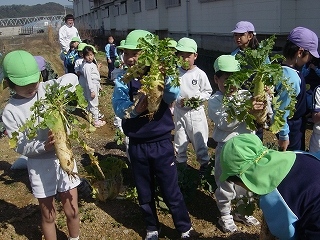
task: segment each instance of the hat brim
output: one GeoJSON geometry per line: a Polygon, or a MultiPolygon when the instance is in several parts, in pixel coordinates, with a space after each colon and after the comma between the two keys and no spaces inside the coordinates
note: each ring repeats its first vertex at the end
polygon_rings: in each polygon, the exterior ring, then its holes
{"type": "MultiPolygon", "coordinates": [[[[278,186],[288,173],[292,167],[294,163],[296,158],[296,154],[290,151],[282,152],[272,150],[268,150],[268,153],[257,162],[243,172],[239,176],[242,181],[249,190],[259,195],[267,194],[274,190],[278,186]],[[267,167],[272,164],[272,170],[268,171],[267,167]]],[[[226,181],[229,176],[234,176],[237,174],[223,171],[220,177],[220,181],[226,181]]]]}
{"type": "Polygon", "coordinates": [[[196,52],[193,48],[183,47],[175,47],[176,50],[181,52],[196,53],[196,52]]]}
{"type": "Polygon", "coordinates": [[[231,32],[234,33],[243,33],[247,32],[247,30],[242,28],[239,28],[235,29],[231,32]]]}
{"type": "Polygon", "coordinates": [[[40,71],[34,74],[27,77],[20,78],[16,78],[12,77],[9,78],[10,80],[11,81],[18,86],[24,86],[35,83],[39,82],[40,76],[40,71]]]}
{"type": "Polygon", "coordinates": [[[310,51],[310,53],[313,57],[318,58],[319,58],[319,54],[316,50],[314,51],[310,51]]]}
{"type": "Polygon", "coordinates": [[[134,45],[124,45],[122,46],[118,46],[117,48],[122,50],[122,49],[137,50],[141,49],[136,47],[138,46],[134,45]]]}

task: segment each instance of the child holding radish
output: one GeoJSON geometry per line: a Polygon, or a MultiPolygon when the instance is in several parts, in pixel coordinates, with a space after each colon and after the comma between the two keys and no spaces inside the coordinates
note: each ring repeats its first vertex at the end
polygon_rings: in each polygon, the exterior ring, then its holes
{"type": "MultiPolygon", "coordinates": [[[[124,134],[129,137],[129,154],[135,182],[137,190],[139,203],[146,223],[146,228],[147,232],[145,240],[158,240],[160,232],[160,225],[155,204],[155,177],[160,187],[163,197],[168,208],[173,217],[174,225],[181,235],[181,238],[186,239],[190,238],[192,230],[190,218],[181,192],[178,183],[177,170],[175,164],[174,149],[171,140],[171,132],[174,126],[169,106],[176,98],[179,92],[179,88],[171,85],[171,78],[160,80],[166,80],[160,105],[157,111],[153,115],[151,119],[148,115],[148,96],[140,92],[142,85],[142,75],[147,74],[148,68],[144,68],[144,73],[140,72],[127,83],[124,82],[124,75],[116,79],[112,102],[113,108],[117,116],[121,118],[124,134]]],[[[135,68],[141,53],[138,40],[145,39],[153,34],[144,30],[134,30],[128,34],[123,45],[119,48],[123,49],[124,53],[124,64],[129,68],[135,68]]]]}
{"type": "MultiPolygon", "coordinates": [[[[312,57],[319,58],[318,47],[318,38],[316,34],[309,29],[302,27],[296,27],[289,34],[285,45],[283,49],[283,54],[286,59],[282,62],[283,74],[288,80],[295,90],[297,103],[296,101],[294,116],[288,120],[289,111],[285,110],[284,120],[285,124],[279,132],[278,137],[278,141],[279,149],[284,151],[289,150],[305,150],[305,132],[306,128],[305,124],[305,115],[307,111],[306,86],[304,78],[299,71],[312,57]]],[[[282,92],[277,95],[279,95],[279,99],[283,101],[280,107],[282,109],[286,109],[286,108],[289,103],[290,99],[287,92],[282,92]]],[[[312,117],[314,122],[318,122],[320,118],[317,117],[319,111],[317,107],[313,110],[312,117]]],[[[312,150],[313,148],[312,144],[319,144],[319,140],[313,139],[317,135],[312,135],[310,143],[312,150]]],[[[318,130],[314,128],[314,133],[318,133],[318,130]]],[[[278,87],[276,85],[276,93],[278,87]]]]}
{"type": "MultiPolygon", "coordinates": [[[[41,211],[41,226],[45,239],[57,239],[55,222],[56,216],[56,210],[54,202],[55,196],[58,192],[67,218],[67,223],[70,239],[75,240],[79,239],[79,232],[80,226],[78,204],[78,198],[77,187],[80,182],[79,177],[75,175],[71,179],[67,172],[62,169],[61,163],[57,157],[57,153],[58,141],[49,129],[38,129],[36,138],[28,139],[28,130],[18,133],[16,151],[21,154],[28,157],[27,166],[33,194],[38,200],[41,211]]],[[[49,85],[56,84],[60,86],[72,85],[70,90],[73,91],[78,82],[76,75],[72,74],[67,74],[57,79],[51,80],[44,82],[40,82],[40,71],[34,57],[28,52],[21,50],[17,50],[7,54],[3,62],[4,75],[10,88],[14,90],[15,94],[9,100],[3,112],[2,119],[6,127],[8,135],[11,139],[15,138],[15,134],[19,131],[20,127],[25,125],[32,115],[31,108],[37,100],[45,99],[46,89],[49,85]]],[[[71,171],[74,173],[78,172],[74,159],[73,162],[71,171]]],[[[39,117],[35,121],[40,122],[45,121],[39,117]]]]}
{"type": "Polygon", "coordinates": [[[208,147],[207,148],[208,134],[208,125],[203,103],[210,97],[212,90],[209,80],[205,72],[203,71],[194,64],[197,57],[197,43],[192,39],[184,37],[179,40],[176,46],[177,54],[178,57],[182,57],[187,64],[188,65],[179,67],[180,77],[180,94],[175,104],[174,111],[175,133],[174,142],[176,153],[176,159],[179,164],[187,164],[187,150],[189,142],[191,142],[196,153],[197,159],[200,164],[200,174],[203,174],[209,162],[208,147]],[[187,104],[188,101],[192,102],[193,98],[199,103],[195,106],[191,106],[187,104]]]}
{"type": "MultiPolygon", "coordinates": [[[[242,133],[250,133],[254,134],[255,132],[251,130],[248,130],[245,122],[240,122],[236,120],[228,123],[226,109],[223,103],[223,97],[227,94],[231,96],[225,89],[225,82],[231,74],[240,70],[240,65],[233,55],[222,55],[216,59],[214,63],[214,69],[215,71],[214,80],[217,85],[219,90],[212,95],[208,101],[208,116],[214,123],[213,138],[217,143],[215,150],[215,179],[217,186],[215,193],[216,200],[218,208],[221,214],[221,217],[218,222],[224,232],[233,232],[239,231],[233,220],[236,220],[244,223],[248,225],[258,225],[259,221],[252,216],[243,216],[237,213],[233,216],[231,213],[231,202],[236,196],[247,195],[246,191],[242,188],[238,187],[231,182],[223,181],[219,180],[221,173],[220,158],[221,150],[226,141],[242,133]]],[[[241,92],[241,96],[251,98],[250,93],[246,90],[237,90],[241,92]]],[[[254,102],[256,109],[263,105],[263,103],[254,102]]]]}
{"type": "Polygon", "coordinates": [[[86,83],[85,85],[86,87],[84,91],[86,93],[85,97],[88,102],[88,108],[89,110],[92,115],[93,121],[93,125],[98,128],[103,126],[107,123],[106,122],[100,119],[98,105],[99,107],[99,99],[98,99],[100,88],[101,90],[100,81],[100,75],[99,71],[98,66],[95,59],[95,49],[92,45],[88,45],[84,47],[83,51],[83,55],[85,62],[83,66],[83,73],[85,80],[86,78],[86,83]]]}

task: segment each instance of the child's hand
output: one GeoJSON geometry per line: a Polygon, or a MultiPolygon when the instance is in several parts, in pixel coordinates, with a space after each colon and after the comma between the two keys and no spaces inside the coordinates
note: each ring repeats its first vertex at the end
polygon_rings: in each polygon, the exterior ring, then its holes
{"type": "Polygon", "coordinates": [[[185,106],[185,98],[181,98],[180,102],[180,106],[183,107],[185,106]]]}
{"type": "Polygon", "coordinates": [[[264,109],[265,105],[265,102],[260,102],[255,100],[257,99],[253,98],[252,105],[252,110],[260,110],[264,109]]]}
{"type": "Polygon", "coordinates": [[[110,59],[108,59],[108,63],[112,63],[112,60],[110,59]]]}
{"type": "Polygon", "coordinates": [[[140,114],[145,111],[146,111],[148,106],[147,97],[146,95],[142,95],[139,100],[135,108],[135,111],[139,114],[140,114]]]}
{"type": "Polygon", "coordinates": [[[44,147],[46,151],[52,151],[54,148],[54,142],[55,144],[54,136],[51,130],[48,133],[48,138],[45,143],[45,146],[44,147]]]}
{"type": "Polygon", "coordinates": [[[279,138],[278,143],[279,152],[280,151],[286,151],[289,144],[290,143],[289,140],[280,140],[279,138]]]}
{"type": "Polygon", "coordinates": [[[96,95],[95,92],[91,92],[91,98],[94,99],[96,95]]]}

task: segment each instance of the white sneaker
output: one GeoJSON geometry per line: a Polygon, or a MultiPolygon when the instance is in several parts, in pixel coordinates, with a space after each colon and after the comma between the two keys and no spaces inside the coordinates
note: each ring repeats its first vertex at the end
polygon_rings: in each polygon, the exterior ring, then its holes
{"type": "Polygon", "coordinates": [[[188,231],[181,233],[181,239],[187,239],[191,238],[193,229],[192,226],[188,231]]]}
{"type": "Polygon", "coordinates": [[[234,222],[233,217],[232,215],[226,215],[228,216],[223,216],[218,220],[218,224],[221,226],[223,231],[227,233],[233,233],[238,231],[238,229],[234,222]]]}
{"type": "Polygon", "coordinates": [[[233,218],[234,218],[235,221],[241,222],[249,226],[256,226],[260,224],[260,223],[256,218],[252,216],[247,216],[246,214],[245,216],[238,214],[240,213],[235,213],[233,218]]]}
{"type": "Polygon", "coordinates": [[[156,240],[160,239],[158,237],[159,234],[158,231],[151,231],[147,230],[147,234],[146,235],[145,240],[156,240]]]}

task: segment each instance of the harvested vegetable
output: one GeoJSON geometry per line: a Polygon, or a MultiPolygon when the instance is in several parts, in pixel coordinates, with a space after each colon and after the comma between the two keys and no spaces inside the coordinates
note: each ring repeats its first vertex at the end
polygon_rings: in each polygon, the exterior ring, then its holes
{"type": "Polygon", "coordinates": [[[61,168],[70,176],[76,175],[73,171],[74,165],[74,160],[71,148],[71,139],[77,140],[82,147],[89,153],[92,155],[93,149],[88,147],[83,141],[79,139],[78,132],[74,130],[74,126],[78,125],[83,129],[87,128],[86,124],[80,124],[76,117],[70,113],[79,108],[85,111],[87,104],[86,99],[85,101],[82,88],[79,84],[75,87],[75,91],[71,91],[72,85],[60,86],[56,81],[54,83],[46,86],[46,91],[45,98],[37,100],[31,108],[32,114],[23,126],[20,127],[18,132],[13,133],[9,143],[12,148],[15,148],[18,140],[19,132],[23,133],[26,132],[28,139],[36,138],[38,129],[50,129],[54,135],[56,154],[59,160],[61,168]],[[76,106],[72,105],[69,105],[70,102],[77,103],[76,106]],[[43,119],[39,122],[37,120],[39,119],[43,119]]]}
{"type": "Polygon", "coordinates": [[[181,57],[180,59],[175,56],[174,51],[170,45],[170,38],[166,38],[160,41],[157,35],[148,35],[144,38],[140,38],[137,48],[141,49],[137,63],[128,69],[123,78],[123,81],[127,83],[134,78],[141,78],[141,87],[140,92],[147,96],[149,116],[151,120],[154,114],[158,110],[163,94],[166,77],[172,77],[171,86],[179,86],[179,73],[177,67],[178,64],[184,64],[181,57]]]}
{"type": "Polygon", "coordinates": [[[113,199],[118,196],[123,184],[123,180],[122,171],[123,169],[128,167],[126,163],[122,160],[118,158],[114,157],[106,157],[108,158],[103,158],[99,160],[99,164],[95,165],[91,164],[92,165],[85,166],[85,169],[88,174],[87,178],[88,178],[93,189],[93,198],[96,198],[101,201],[104,201],[108,199],[113,199]],[[96,168],[100,166],[100,169],[96,168]],[[102,176],[101,171],[103,174],[102,176]]]}
{"type": "Polygon", "coordinates": [[[275,36],[272,36],[265,40],[261,41],[260,47],[257,49],[246,48],[243,54],[237,54],[236,59],[240,61],[241,70],[232,74],[226,82],[226,90],[233,93],[224,97],[224,104],[227,108],[228,118],[229,121],[237,120],[246,122],[248,129],[255,130],[256,128],[256,123],[263,126],[267,119],[267,106],[265,105],[264,109],[252,112],[252,103],[253,99],[259,102],[267,102],[267,90],[271,90],[276,86],[281,86],[278,90],[278,96],[272,98],[273,109],[275,110],[272,123],[270,129],[272,133],[277,133],[283,127],[284,123],[283,117],[286,109],[290,111],[289,118],[291,118],[295,110],[296,98],[294,89],[283,75],[283,71],[281,66],[278,62],[279,59],[285,59],[282,55],[277,54],[270,58],[271,63],[266,62],[272,50],[275,43],[275,36]],[[281,102],[278,97],[283,91],[287,91],[290,99],[289,105],[283,110],[280,109],[281,102]],[[247,89],[249,94],[245,95],[244,96],[243,91],[239,95],[238,91],[231,91],[235,89],[247,89]]]}

